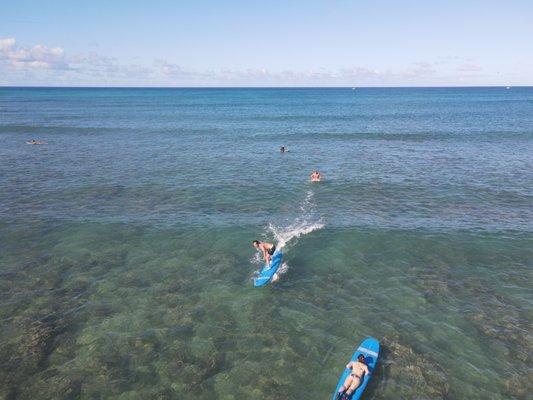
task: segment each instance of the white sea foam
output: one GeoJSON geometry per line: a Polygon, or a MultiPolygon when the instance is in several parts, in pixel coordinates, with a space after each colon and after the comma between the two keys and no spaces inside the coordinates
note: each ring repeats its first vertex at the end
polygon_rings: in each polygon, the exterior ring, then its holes
{"type": "Polygon", "coordinates": [[[269,229],[274,236],[277,242],[277,248],[280,249],[284,248],[291,240],[296,239],[302,236],[323,228],[324,224],[320,222],[316,222],[311,224],[305,223],[298,223],[290,225],[287,227],[277,227],[269,223],[269,229]]]}
{"type": "Polygon", "coordinates": [[[276,226],[270,223],[268,227],[269,232],[273,234],[277,242],[277,248],[282,249],[292,240],[325,227],[320,217],[316,215],[314,199],[314,194],[312,190],[308,190],[305,198],[299,208],[300,210],[300,215],[287,226],[276,226]]]}
{"type": "Polygon", "coordinates": [[[253,255],[250,260],[251,263],[257,265],[261,265],[262,268],[263,263],[262,252],[258,250],[253,255]]]}

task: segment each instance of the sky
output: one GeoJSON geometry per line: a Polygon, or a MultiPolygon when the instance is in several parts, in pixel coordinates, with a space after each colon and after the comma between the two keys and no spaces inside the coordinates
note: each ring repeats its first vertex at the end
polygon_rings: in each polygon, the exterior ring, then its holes
{"type": "Polygon", "coordinates": [[[533,1],[529,0],[461,0],[404,0],[300,1],[212,0],[144,0],[83,1],[73,0],[2,0],[0,11],[0,86],[263,86],[422,86],[533,85],[533,1]]]}

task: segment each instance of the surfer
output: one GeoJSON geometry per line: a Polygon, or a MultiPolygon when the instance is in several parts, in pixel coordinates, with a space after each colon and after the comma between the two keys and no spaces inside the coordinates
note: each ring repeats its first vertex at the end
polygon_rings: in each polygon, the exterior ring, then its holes
{"type": "Polygon", "coordinates": [[[286,146],[281,146],[280,148],[280,152],[283,153],[285,153],[287,151],[285,147],[286,146]]]}
{"type": "Polygon", "coordinates": [[[351,371],[342,387],[340,388],[336,398],[337,400],[344,399],[349,399],[350,397],[360,384],[362,380],[364,375],[369,375],[370,373],[363,354],[359,354],[356,361],[349,362],[346,368],[351,369],[351,371]]]}
{"type": "Polygon", "coordinates": [[[34,145],[38,145],[47,144],[47,142],[39,141],[37,141],[34,139],[31,140],[26,142],[28,144],[34,145]]]}
{"type": "Polygon", "coordinates": [[[259,240],[254,240],[252,243],[255,248],[261,250],[263,253],[263,257],[265,261],[267,266],[270,265],[270,260],[276,249],[275,245],[270,243],[258,241],[259,240]]]}
{"type": "Polygon", "coordinates": [[[321,179],[321,174],[316,170],[315,171],[314,170],[310,176],[312,182],[319,182],[321,179]]]}

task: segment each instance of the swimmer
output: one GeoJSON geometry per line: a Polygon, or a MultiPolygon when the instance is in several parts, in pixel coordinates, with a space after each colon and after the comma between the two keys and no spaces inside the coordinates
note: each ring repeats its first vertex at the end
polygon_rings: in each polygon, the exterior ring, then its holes
{"type": "Polygon", "coordinates": [[[274,253],[277,247],[273,244],[265,242],[261,242],[255,239],[252,243],[254,247],[255,248],[262,251],[263,255],[263,257],[267,266],[271,265],[270,264],[271,257],[274,253]]]}
{"type": "Polygon", "coordinates": [[[356,361],[349,362],[346,368],[351,369],[350,375],[346,378],[344,385],[340,388],[338,394],[337,392],[336,400],[340,400],[349,399],[352,394],[359,386],[362,380],[365,375],[370,375],[370,372],[366,363],[365,358],[363,354],[359,354],[356,361]]]}
{"type": "Polygon", "coordinates": [[[317,171],[316,170],[310,175],[312,183],[313,182],[320,182],[321,180],[321,174],[317,171]]]}
{"type": "Polygon", "coordinates": [[[47,142],[39,141],[37,141],[34,139],[31,140],[26,142],[28,144],[34,145],[38,145],[47,144],[47,142]]]}
{"type": "Polygon", "coordinates": [[[280,152],[283,153],[290,151],[284,146],[281,146],[280,148],[280,152]]]}

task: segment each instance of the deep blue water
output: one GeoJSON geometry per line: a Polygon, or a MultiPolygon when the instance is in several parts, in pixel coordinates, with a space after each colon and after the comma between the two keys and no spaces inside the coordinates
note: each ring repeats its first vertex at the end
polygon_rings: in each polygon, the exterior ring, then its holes
{"type": "Polygon", "coordinates": [[[488,399],[527,398],[531,343],[533,211],[533,88],[501,88],[168,89],[0,88],[0,316],[4,328],[0,332],[0,397],[15,398],[114,398],[301,398],[301,384],[310,387],[309,398],[327,398],[355,346],[369,334],[383,341],[383,358],[366,398],[488,399]],[[284,273],[275,285],[254,291],[250,281],[260,264],[249,242],[256,237],[286,245],[284,273]],[[317,185],[308,182],[313,169],[320,170],[325,180],[317,185]],[[48,143],[39,146],[25,144],[30,138],[48,143]],[[281,144],[291,151],[280,155],[281,144]]]}

